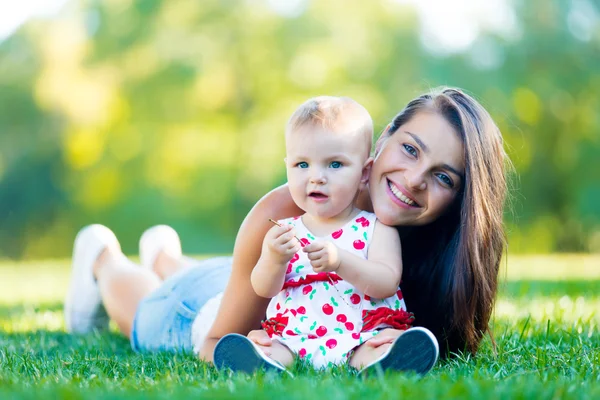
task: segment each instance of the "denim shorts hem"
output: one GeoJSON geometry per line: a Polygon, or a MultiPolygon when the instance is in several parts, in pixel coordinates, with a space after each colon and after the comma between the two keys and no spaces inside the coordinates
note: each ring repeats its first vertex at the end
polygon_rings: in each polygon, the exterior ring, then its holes
{"type": "Polygon", "coordinates": [[[192,351],[192,325],[199,311],[206,302],[224,290],[231,272],[231,257],[220,257],[199,262],[198,266],[193,266],[180,272],[164,281],[161,286],[141,301],[136,311],[130,336],[130,343],[133,351],[192,351]]]}

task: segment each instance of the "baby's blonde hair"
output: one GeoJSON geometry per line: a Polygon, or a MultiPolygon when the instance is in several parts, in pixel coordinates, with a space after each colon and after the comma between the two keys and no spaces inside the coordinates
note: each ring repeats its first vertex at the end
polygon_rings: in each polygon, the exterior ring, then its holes
{"type": "Polygon", "coordinates": [[[371,117],[367,110],[357,102],[349,97],[321,96],[309,99],[296,109],[288,121],[286,129],[286,136],[302,127],[309,126],[315,126],[334,133],[351,134],[358,134],[364,137],[365,141],[365,149],[367,156],[370,154],[373,137],[373,122],[371,117]]]}

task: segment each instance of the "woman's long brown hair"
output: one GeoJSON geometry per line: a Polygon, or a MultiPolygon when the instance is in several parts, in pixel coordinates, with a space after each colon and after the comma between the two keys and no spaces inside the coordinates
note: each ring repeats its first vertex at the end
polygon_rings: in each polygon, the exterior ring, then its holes
{"type": "Polygon", "coordinates": [[[391,135],[420,111],[434,112],[444,117],[464,142],[465,180],[460,192],[448,211],[433,223],[420,227],[398,227],[402,239],[404,272],[402,287],[408,310],[415,313],[415,324],[430,329],[438,339],[442,357],[449,352],[465,351],[475,353],[488,326],[497,292],[499,267],[505,243],[503,216],[507,187],[505,166],[508,162],[503,146],[501,133],[486,110],[473,98],[457,89],[441,88],[414,99],[394,119],[384,134],[391,135]]]}

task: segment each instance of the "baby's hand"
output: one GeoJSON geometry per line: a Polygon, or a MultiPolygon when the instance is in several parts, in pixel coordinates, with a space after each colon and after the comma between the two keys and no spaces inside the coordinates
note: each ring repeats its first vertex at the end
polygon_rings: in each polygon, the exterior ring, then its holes
{"type": "Polygon", "coordinates": [[[301,249],[307,253],[308,257],[311,261],[311,266],[315,272],[331,272],[335,271],[339,268],[341,261],[339,255],[339,250],[336,245],[328,241],[315,241],[301,249]]]}
{"type": "Polygon", "coordinates": [[[268,254],[270,259],[274,262],[280,264],[287,264],[293,256],[296,253],[301,249],[301,245],[295,237],[295,229],[290,225],[283,225],[281,226],[274,226],[266,233],[263,245],[263,253],[268,254]]]}

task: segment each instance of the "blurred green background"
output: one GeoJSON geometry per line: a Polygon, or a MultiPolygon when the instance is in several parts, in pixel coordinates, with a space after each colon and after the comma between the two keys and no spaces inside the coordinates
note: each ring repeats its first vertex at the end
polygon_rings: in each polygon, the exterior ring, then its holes
{"type": "MultiPolygon", "coordinates": [[[[114,229],[127,253],[134,253],[140,233],[151,224],[168,223],[180,231],[186,253],[229,253],[240,222],[257,199],[285,180],[283,128],[294,107],[309,97],[322,94],[351,96],[368,108],[379,132],[410,99],[432,87],[446,85],[461,87],[482,101],[503,131],[508,152],[516,168],[510,208],[506,212],[510,253],[600,252],[600,2],[585,0],[472,1],[326,0],[87,0],[47,0],[54,12],[32,18],[0,39],[0,258],[41,258],[69,256],[76,231],[89,223],[102,223],[114,229]]],[[[6,8],[1,6],[0,26],[7,23],[6,8]]]]}

